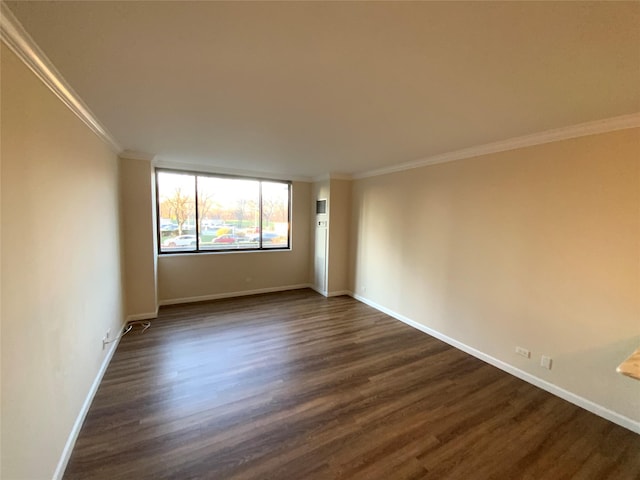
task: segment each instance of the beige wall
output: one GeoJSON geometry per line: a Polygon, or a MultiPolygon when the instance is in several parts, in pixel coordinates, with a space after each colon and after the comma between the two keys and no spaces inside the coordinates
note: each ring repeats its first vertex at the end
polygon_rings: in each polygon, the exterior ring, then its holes
{"type": "Polygon", "coordinates": [[[116,156],[35,77],[3,44],[1,58],[2,83],[1,88],[1,184],[2,231],[1,274],[3,279],[1,295],[2,383],[2,479],[51,479],[73,425],[107,352],[102,347],[102,339],[108,328],[115,335],[123,323],[118,208],[118,169],[116,156]]]}
{"type": "Polygon", "coordinates": [[[354,181],[352,238],[352,288],[357,294],[524,371],[636,421],[640,420],[640,383],[615,373],[616,366],[640,344],[640,131],[636,129],[580,138],[354,181]],[[540,355],[553,357],[553,370],[539,368],[540,355]],[[530,349],[532,359],[515,356],[515,345],[530,349]]]}
{"type": "Polygon", "coordinates": [[[329,222],[328,277],[328,295],[341,294],[349,291],[348,271],[349,249],[349,231],[351,216],[351,180],[330,179],[330,191],[331,201],[329,222]]]}
{"type": "Polygon", "coordinates": [[[158,259],[158,277],[159,297],[160,303],[169,303],[191,299],[195,300],[258,290],[279,289],[289,286],[307,285],[309,281],[309,262],[310,184],[303,182],[294,182],[292,194],[292,251],[287,251],[161,255],[158,259]]]}
{"type": "Polygon", "coordinates": [[[155,202],[153,186],[153,168],[150,160],[120,158],[121,219],[123,228],[123,244],[125,280],[126,314],[129,319],[153,318],[157,313],[156,257],[155,220],[155,202]]]}

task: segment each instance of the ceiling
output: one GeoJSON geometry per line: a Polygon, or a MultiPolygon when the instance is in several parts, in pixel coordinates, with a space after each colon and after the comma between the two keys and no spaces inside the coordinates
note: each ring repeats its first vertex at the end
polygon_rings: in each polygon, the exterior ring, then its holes
{"type": "Polygon", "coordinates": [[[448,152],[548,130],[640,111],[640,2],[468,2],[120,2],[6,2],[31,36],[123,149],[156,155],[164,161],[257,172],[310,177],[328,173],[358,173],[397,165],[448,152]]]}

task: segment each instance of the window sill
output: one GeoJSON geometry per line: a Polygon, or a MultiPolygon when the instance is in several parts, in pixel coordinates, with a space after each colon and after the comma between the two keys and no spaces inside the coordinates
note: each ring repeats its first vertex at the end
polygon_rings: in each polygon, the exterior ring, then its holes
{"type": "Polygon", "coordinates": [[[254,250],[244,249],[232,250],[234,249],[216,251],[216,250],[189,251],[175,252],[157,252],[156,255],[158,258],[167,257],[192,256],[211,255],[234,254],[244,254],[267,253],[276,253],[291,252],[293,248],[276,248],[272,249],[258,249],[254,250]]]}

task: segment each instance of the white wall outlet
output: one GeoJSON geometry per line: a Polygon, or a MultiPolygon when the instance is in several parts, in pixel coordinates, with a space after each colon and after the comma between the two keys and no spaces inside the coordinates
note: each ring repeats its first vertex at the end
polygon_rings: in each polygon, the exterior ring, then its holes
{"type": "Polygon", "coordinates": [[[521,347],[516,346],[515,351],[517,354],[526,358],[530,358],[530,352],[528,349],[521,347]]]}
{"type": "Polygon", "coordinates": [[[541,367],[545,368],[549,370],[551,369],[552,365],[552,358],[548,356],[543,356],[541,357],[541,361],[540,363],[541,367]]]}
{"type": "Polygon", "coordinates": [[[105,335],[102,340],[102,346],[103,350],[105,349],[107,344],[109,344],[111,329],[108,329],[105,334],[105,335]]]}
{"type": "Polygon", "coordinates": [[[362,286],[362,292],[365,293],[366,293],[367,289],[367,288],[366,286],[362,286]]]}

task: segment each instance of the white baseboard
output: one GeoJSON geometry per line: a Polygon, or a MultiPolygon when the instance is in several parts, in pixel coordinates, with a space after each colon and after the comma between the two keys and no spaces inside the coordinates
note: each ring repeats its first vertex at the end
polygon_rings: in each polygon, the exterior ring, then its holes
{"type": "Polygon", "coordinates": [[[81,429],[84,421],[97,391],[110,362],[120,342],[121,336],[120,336],[112,343],[103,360],[99,370],[91,386],[69,435],[65,445],[53,476],[53,480],[61,480],[63,476],[74,447],[81,429]]]}
{"type": "Polygon", "coordinates": [[[253,295],[265,293],[269,293],[308,288],[312,288],[310,284],[298,284],[294,285],[291,285],[258,289],[232,292],[191,297],[178,298],[162,300],[158,301],[160,306],[187,303],[191,303],[228,298],[253,295]]]}
{"type": "Polygon", "coordinates": [[[133,321],[146,320],[153,319],[157,318],[158,314],[158,308],[157,306],[155,312],[144,313],[138,314],[128,315],[126,318],[126,323],[133,322],[133,321]]]}
{"type": "Polygon", "coordinates": [[[347,295],[351,296],[351,292],[347,290],[342,290],[338,291],[332,291],[327,293],[326,296],[329,297],[340,296],[347,295]]]}
{"type": "Polygon", "coordinates": [[[588,411],[634,432],[640,434],[640,423],[580,396],[513,366],[443,334],[393,311],[359,295],[351,293],[352,297],[400,321],[440,340],[485,362],[519,378],[588,411]]]}
{"type": "Polygon", "coordinates": [[[330,292],[322,290],[313,285],[309,285],[309,288],[326,297],[330,297],[346,295],[352,296],[352,292],[348,290],[332,291],[330,292]]]}

